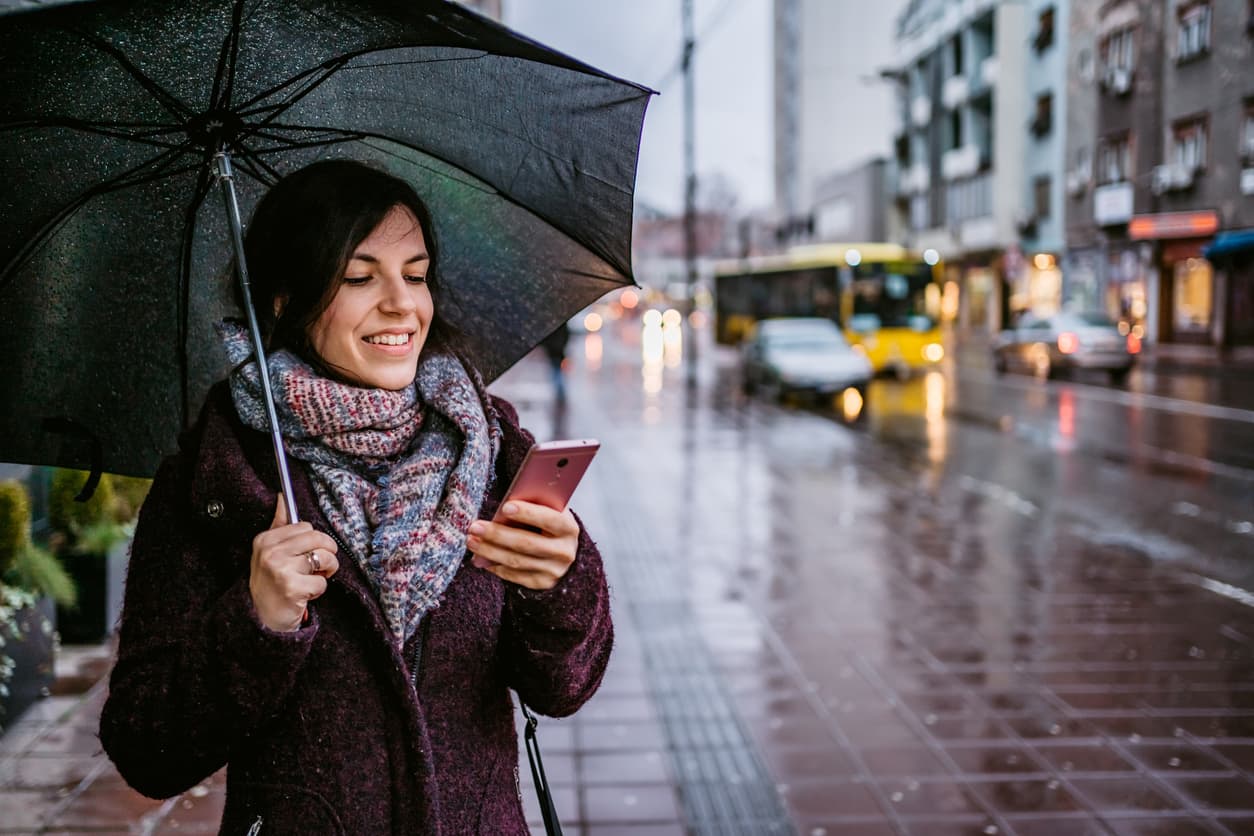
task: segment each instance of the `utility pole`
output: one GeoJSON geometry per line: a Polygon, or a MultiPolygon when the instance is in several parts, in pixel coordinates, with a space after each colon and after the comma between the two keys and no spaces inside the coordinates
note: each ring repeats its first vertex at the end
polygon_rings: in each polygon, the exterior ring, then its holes
{"type": "Polygon", "coordinates": [[[697,261],[696,201],[697,179],[695,164],[695,93],[693,59],[695,44],[693,0],[682,0],[683,33],[684,37],[682,65],[684,81],[684,157],[685,179],[685,211],[684,218],[687,303],[684,330],[687,336],[684,349],[686,355],[687,381],[690,388],[696,384],[698,354],[696,332],[692,325],[692,315],[696,309],[695,293],[697,278],[697,261]]]}

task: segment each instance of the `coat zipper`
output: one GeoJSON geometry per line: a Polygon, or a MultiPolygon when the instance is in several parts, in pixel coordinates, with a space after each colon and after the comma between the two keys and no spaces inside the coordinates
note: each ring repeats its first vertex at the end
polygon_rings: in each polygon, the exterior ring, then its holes
{"type": "MultiPolygon", "coordinates": [[[[418,688],[418,684],[420,666],[426,634],[429,623],[429,616],[423,618],[415,635],[414,648],[410,662],[412,681],[412,685],[416,695],[418,688]]],[[[344,554],[355,559],[354,554],[335,531],[326,532],[337,544],[344,554]]],[[[250,832],[249,836],[254,836],[250,832]]]]}
{"type": "Polygon", "coordinates": [[[257,836],[260,834],[263,821],[262,817],[258,816],[248,831],[246,836],[257,836]]]}

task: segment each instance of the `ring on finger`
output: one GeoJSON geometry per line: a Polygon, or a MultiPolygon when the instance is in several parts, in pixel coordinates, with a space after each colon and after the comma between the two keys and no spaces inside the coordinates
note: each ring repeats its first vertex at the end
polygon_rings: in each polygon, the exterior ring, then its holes
{"type": "Polygon", "coordinates": [[[318,574],[322,571],[321,566],[320,559],[316,550],[312,550],[305,554],[310,568],[310,574],[318,574]]]}

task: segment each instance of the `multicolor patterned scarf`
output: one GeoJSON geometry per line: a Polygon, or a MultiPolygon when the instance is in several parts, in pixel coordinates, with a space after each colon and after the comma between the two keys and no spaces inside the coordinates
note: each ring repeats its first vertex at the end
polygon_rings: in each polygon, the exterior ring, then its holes
{"type": "MultiPolygon", "coordinates": [[[[307,364],[286,350],[269,355],[270,378],[285,447],[290,455],[308,463],[321,509],[373,585],[397,641],[403,645],[451,582],[465,555],[467,530],[478,515],[500,443],[500,426],[485,414],[486,395],[481,384],[452,353],[422,352],[413,385],[398,391],[358,387],[321,377],[307,364]]],[[[257,365],[248,331],[238,323],[227,321],[217,327],[232,363],[238,366],[229,378],[233,399],[241,420],[253,429],[269,432],[257,365]]]]}

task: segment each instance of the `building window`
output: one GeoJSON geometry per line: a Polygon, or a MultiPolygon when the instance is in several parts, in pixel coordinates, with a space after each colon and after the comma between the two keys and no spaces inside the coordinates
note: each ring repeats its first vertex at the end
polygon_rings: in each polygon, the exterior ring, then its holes
{"type": "Polygon", "coordinates": [[[920,231],[930,228],[929,198],[927,194],[919,194],[910,198],[910,223],[912,231],[920,231]]]}
{"type": "Polygon", "coordinates": [[[1199,170],[1205,167],[1207,155],[1207,128],[1205,119],[1196,118],[1180,122],[1173,127],[1172,162],[1189,170],[1199,170]]]}
{"type": "Polygon", "coordinates": [[[1120,95],[1128,93],[1131,89],[1132,78],[1136,65],[1135,30],[1132,26],[1111,33],[1100,44],[1101,82],[1108,91],[1120,95]]]}
{"type": "Polygon", "coordinates": [[[1104,139],[1099,146],[1097,158],[1098,168],[1097,175],[1099,185],[1118,183],[1128,180],[1131,172],[1131,142],[1129,134],[1122,134],[1104,139]]]}
{"type": "Polygon", "coordinates": [[[1051,214],[1051,200],[1052,178],[1047,175],[1034,178],[1033,182],[1034,216],[1035,220],[1043,220],[1049,218],[1051,214]]]}
{"type": "Polygon", "coordinates": [[[1037,96],[1035,107],[1035,114],[1030,126],[1033,134],[1039,138],[1049,133],[1052,127],[1052,93],[1045,93],[1037,96]]]}
{"type": "Polygon", "coordinates": [[[963,36],[961,30],[951,39],[951,71],[950,75],[955,76],[960,75],[964,72],[963,55],[963,36]]]}
{"type": "Polygon", "coordinates": [[[951,150],[959,148],[963,146],[962,117],[962,112],[956,109],[948,113],[947,121],[948,127],[947,126],[948,141],[946,145],[947,150],[951,150]]]}
{"type": "Polygon", "coordinates": [[[1176,61],[1185,61],[1206,53],[1210,46],[1210,33],[1211,11],[1209,3],[1201,2],[1190,5],[1181,6],[1178,13],[1178,21],[1176,52],[1176,61]]]}
{"type": "Polygon", "coordinates": [[[1254,165],[1254,101],[1247,101],[1245,107],[1241,148],[1244,161],[1248,164],[1254,165]]]}
{"type": "Polygon", "coordinates": [[[1037,28],[1033,43],[1035,49],[1038,53],[1042,52],[1052,45],[1054,41],[1054,31],[1055,11],[1052,6],[1040,11],[1037,28]]]}

